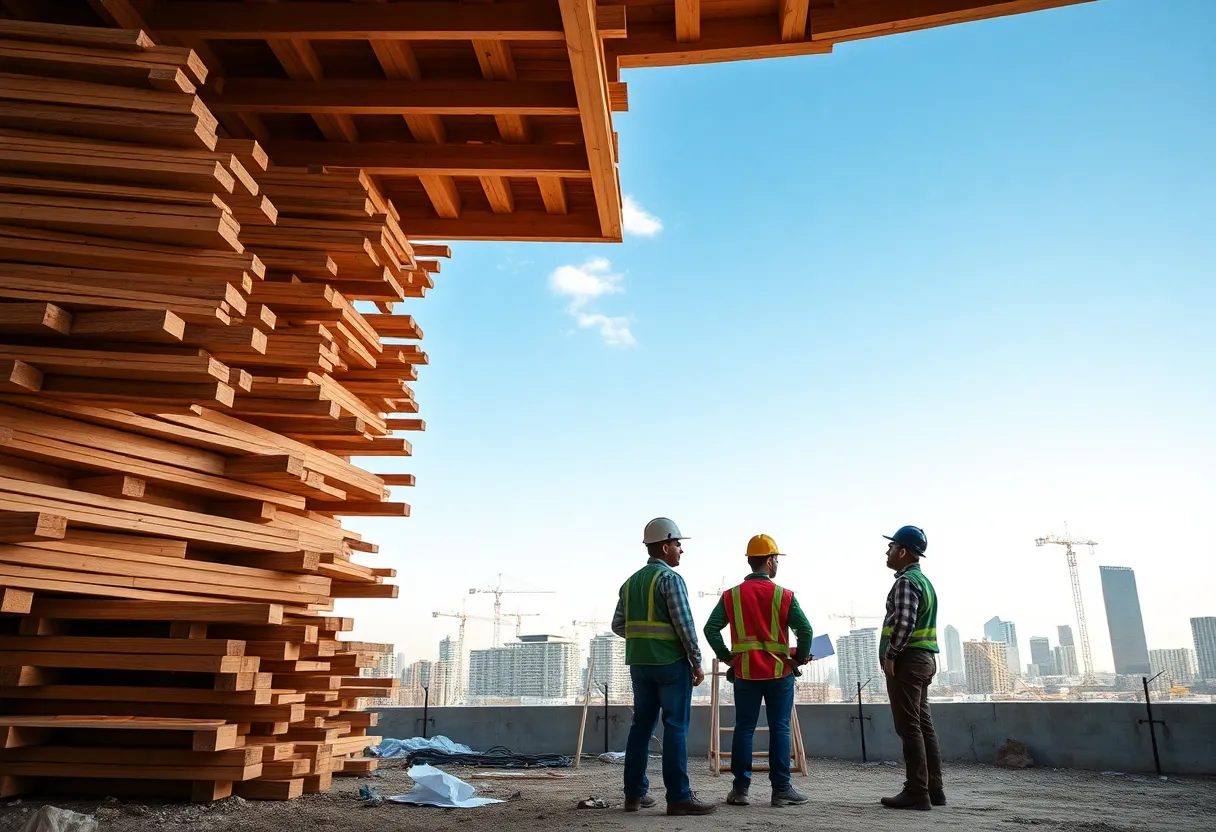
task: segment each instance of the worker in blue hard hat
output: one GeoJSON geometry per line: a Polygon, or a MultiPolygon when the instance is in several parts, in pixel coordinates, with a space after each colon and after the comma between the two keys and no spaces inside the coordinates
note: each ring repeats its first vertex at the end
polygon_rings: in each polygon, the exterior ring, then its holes
{"type": "Polygon", "coordinates": [[[895,729],[902,742],[907,774],[903,789],[897,796],[881,798],[881,803],[889,808],[926,810],[945,804],[940,752],[928,702],[928,689],[937,670],[936,655],[939,651],[936,635],[937,597],[933,586],[921,570],[920,563],[927,550],[927,537],[921,527],[903,526],[890,536],[884,536],[889,542],[886,554],[887,567],[895,571],[895,581],[886,601],[886,614],[879,644],[879,659],[887,679],[888,694],[895,729]]]}

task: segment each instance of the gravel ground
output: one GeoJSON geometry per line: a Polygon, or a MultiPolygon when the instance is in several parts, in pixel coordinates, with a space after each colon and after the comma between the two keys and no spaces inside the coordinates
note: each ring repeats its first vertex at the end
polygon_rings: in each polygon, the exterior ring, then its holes
{"type": "MultiPolygon", "coordinates": [[[[295,832],[299,830],[378,832],[385,829],[424,829],[435,832],[475,832],[535,832],[539,828],[625,830],[662,828],[673,830],[805,830],[879,832],[911,832],[915,830],[1017,830],[1023,827],[1091,832],[1138,832],[1148,830],[1211,832],[1216,829],[1216,779],[1191,777],[1159,781],[1154,777],[1039,768],[1012,770],[973,764],[949,764],[945,772],[950,805],[930,812],[892,811],[878,805],[878,797],[899,791],[903,767],[812,759],[810,777],[795,776],[795,785],[813,798],[807,806],[780,809],[768,806],[768,783],[758,779],[752,789],[753,805],[745,808],[721,806],[716,814],[697,818],[666,818],[659,786],[660,805],[635,814],[623,814],[620,766],[586,761],[580,771],[564,770],[565,779],[508,781],[472,779],[480,795],[502,799],[505,803],[473,809],[441,809],[389,804],[365,809],[358,795],[360,786],[371,786],[385,796],[407,792],[411,785],[403,762],[389,761],[374,777],[336,778],[331,792],[286,802],[247,802],[237,798],[201,805],[114,801],[53,804],[97,816],[100,830],[119,832],[183,828],[251,832],[295,832]],[[593,796],[608,802],[609,809],[578,809],[578,801],[593,796]]],[[[704,760],[694,760],[692,783],[703,799],[724,799],[730,777],[711,778],[704,760]]],[[[30,800],[0,806],[0,831],[21,830],[41,802],[30,800]]],[[[467,779],[472,771],[453,766],[452,773],[467,779]]],[[[651,760],[652,782],[658,774],[658,760],[651,760]]]]}

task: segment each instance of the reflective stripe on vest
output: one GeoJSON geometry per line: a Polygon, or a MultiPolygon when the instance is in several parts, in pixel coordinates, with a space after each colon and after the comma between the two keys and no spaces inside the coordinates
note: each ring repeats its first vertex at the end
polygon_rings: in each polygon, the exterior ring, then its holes
{"type": "Polygon", "coordinates": [[[731,652],[736,658],[732,663],[737,677],[745,680],[779,678],[786,676],[789,653],[787,621],[794,594],[770,582],[757,579],[725,591],[723,600],[731,630],[731,652]],[[749,617],[744,608],[744,593],[748,596],[750,619],[762,632],[749,633],[748,623],[749,617]],[[763,598],[765,591],[771,592],[771,599],[763,598]]]}
{"type": "Polygon", "coordinates": [[[625,613],[626,621],[625,626],[626,638],[634,638],[664,640],[679,640],[673,625],[656,619],[655,612],[655,599],[658,579],[663,574],[657,571],[648,588],[648,594],[647,616],[645,620],[632,618],[629,601],[632,588],[627,585],[625,593],[625,613]]]}

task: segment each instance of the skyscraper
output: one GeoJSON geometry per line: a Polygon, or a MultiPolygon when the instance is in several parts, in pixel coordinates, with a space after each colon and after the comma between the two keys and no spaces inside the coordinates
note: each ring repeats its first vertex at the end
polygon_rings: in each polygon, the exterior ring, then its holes
{"type": "Polygon", "coordinates": [[[1056,676],[1055,663],[1049,640],[1045,637],[1030,637],[1031,663],[1036,666],[1040,676],[1056,676]]]}
{"type": "Polygon", "coordinates": [[[1190,649],[1161,649],[1149,651],[1151,673],[1155,676],[1160,675],[1153,684],[1155,689],[1166,692],[1174,685],[1186,685],[1192,683],[1195,678],[1195,670],[1190,649]]]}
{"type": "Polygon", "coordinates": [[[958,631],[953,625],[947,625],[944,629],[947,666],[947,670],[953,673],[964,671],[964,662],[962,644],[958,631]]]}
{"type": "Polygon", "coordinates": [[[1013,679],[1008,667],[1004,643],[989,641],[976,642],[971,641],[963,643],[967,690],[971,694],[1006,693],[1012,691],[1013,679]]]}
{"type": "Polygon", "coordinates": [[[1020,676],[1023,671],[1021,665],[1015,624],[1010,621],[1004,621],[998,617],[991,618],[984,626],[984,635],[990,641],[1005,645],[1005,655],[1009,671],[1015,675],[1020,676]]]}
{"type": "Polygon", "coordinates": [[[885,692],[885,678],[879,663],[878,652],[878,628],[864,628],[851,631],[849,635],[839,637],[836,647],[842,698],[845,702],[856,697],[858,684],[865,685],[864,694],[869,695],[885,692]]]}
{"type": "MultiPolygon", "coordinates": [[[[610,632],[598,635],[591,639],[589,652],[593,669],[594,682],[598,685],[608,684],[609,701],[629,701],[632,696],[632,685],[628,667],[625,663],[625,640],[610,632]]],[[[602,695],[602,690],[594,689],[593,696],[602,695]]]]}
{"type": "Polygon", "coordinates": [[[1116,673],[1122,675],[1140,675],[1149,673],[1150,663],[1134,571],[1128,567],[1099,566],[1109,632],[1116,673]]]}
{"type": "Polygon", "coordinates": [[[439,644],[439,660],[443,663],[444,673],[444,699],[440,704],[449,705],[461,705],[466,704],[467,687],[466,682],[466,665],[461,642],[446,636],[439,644]]]}
{"type": "Polygon", "coordinates": [[[569,699],[579,693],[580,657],[578,645],[558,635],[522,635],[519,640],[499,648],[470,651],[468,698],[472,699],[483,698],[512,698],[569,699]]]}
{"type": "Polygon", "coordinates": [[[1216,680],[1216,617],[1199,617],[1190,619],[1197,662],[1198,678],[1205,681],[1216,680]]]}
{"type": "Polygon", "coordinates": [[[1058,633],[1061,655],[1061,661],[1058,668],[1060,675],[1069,676],[1080,676],[1080,671],[1072,631],[1070,625],[1059,625],[1058,633]]]}

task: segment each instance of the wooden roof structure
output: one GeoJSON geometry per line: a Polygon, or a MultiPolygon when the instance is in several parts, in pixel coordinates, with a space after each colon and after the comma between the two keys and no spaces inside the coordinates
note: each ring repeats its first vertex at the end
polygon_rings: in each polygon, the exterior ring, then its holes
{"type": "Polygon", "coordinates": [[[611,114],[628,108],[628,93],[621,69],[830,53],[836,43],[1075,4],[1089,0],[295,0],[0,0],[0,11],[12,18],[142,29],[160,43],[191,47],[212,70],[202,96],[229,138],[258,139],[276,165],[363,169],[400,212],[402,227],[411,239],[463,240],[619,241],[622,236],[622,202],[618,174],[619,148],[611,114]]]}

